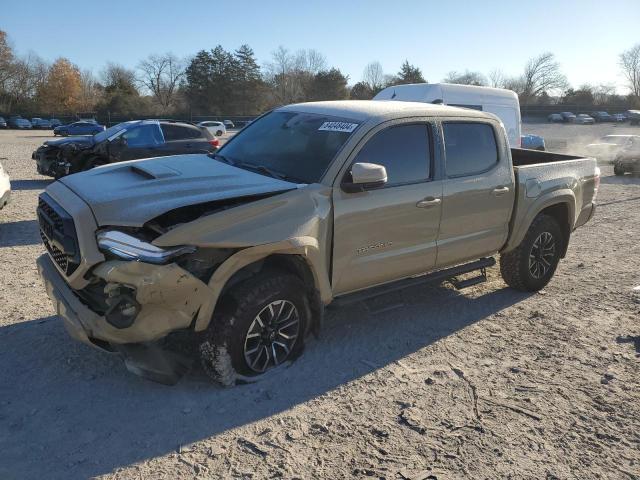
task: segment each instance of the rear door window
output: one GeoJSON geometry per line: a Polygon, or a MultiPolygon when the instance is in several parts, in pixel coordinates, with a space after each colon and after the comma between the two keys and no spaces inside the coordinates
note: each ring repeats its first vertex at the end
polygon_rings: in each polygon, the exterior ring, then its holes
{"type": "Polygon", "coordinates": [[[162,143],[160,132],[157,125],[153,124],[144,125],[138,126],[126,131],[122,136],[127,141],[127,145],[131,148],[153,146],[162,143]]]}
{"type": "Polygon", "coordinates": [[[201,130],[197,127],[188,125],[166,124],[162,124],[161,128],[164,135],[165,141],[187,140],[192,139],[199,139],[203,138],[203,134],[201,130]]]}
{"type": "Polygon", "coordinates": [[[430,178],[431,151],[430,144],[429,126],[425,124],[411,124],[391,127],[379,132],[372,137],[358,153],[355,162],[373,163],[385,166],[388,179],[387,186],[420,182],[430,178]]]}
{"type": "Polygon", "coordinates": [[[450,122],[443,124],[446,158],[446,173],[448,177],[461,177],[481,173],[490,169],[498,163],[498,150],[493,127],[489,124],[479,123],[450,122]]]}

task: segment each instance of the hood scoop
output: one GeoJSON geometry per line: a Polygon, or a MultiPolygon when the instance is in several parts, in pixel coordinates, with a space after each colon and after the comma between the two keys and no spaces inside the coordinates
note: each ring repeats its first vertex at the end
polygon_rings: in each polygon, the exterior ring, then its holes
{"type": "Polygon", "coordinates": [[[136,164],[129,167],[131,172],[151,180],[156,179],[160,179],[179,176],[180,172],[158,162],[158,163],[149,162],[144,164],[136,164]]]}

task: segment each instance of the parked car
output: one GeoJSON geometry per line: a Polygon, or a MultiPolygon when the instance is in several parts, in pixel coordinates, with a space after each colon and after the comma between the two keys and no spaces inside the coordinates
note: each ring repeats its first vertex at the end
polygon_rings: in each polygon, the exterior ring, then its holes
{"type": "Polygon", "coordinates": [[[565,121],[564,116],[558,113],[551,113],[547,118],[549,122],[554,123],[561,123],[565,121]]]}
{"type": "Polygon", "coordinates": [[[628,110],[626,114],[627,119],[630,121],[630,125],[636,125],[640,124],[640,110],[628,110]]]}
{"type": "Polygon", "coordinates": [[[623,149],[617,152],[616,156],[613,162],[615,175],[623,175],[626,173],[640,174],[640,136],[633,136],[623,149]]]}
{"type": "Polygon", "coordinates": [[[2,117],[0,117],[0,128],[7,128],[7,124],[6,120],[2,117]]]}
{"type": "Polygon", "coordinates": [[[500,271],[507,284],[518,291],[538,291],[548,284],[568,247],[571,233],[593,217],[600,175],[594,159],[529,150],[500,148],[508,142],[501,121],[482,111],[412,102],[334,101],[283,106],[257,119],[212,155],[182,155],[112,165],[66,177],[49,185],[39,198],[38,217],[46,253],[36,261],[47,290],[72,337],[91,346],[125,354],[130,370],[163,383],[176,382],[184,369],[169,357],[162,357],[163,339],[177,331],[193,341],[205,371],[216,381],[228,385],[247,377],[256,376],[301,354],[306,333],[319,331],[325,306],[357,302],[399,288],[476,273],[476,277],[452,281],[461,289],[487,280],[485,269],[497,263],[492,256],[500,254],[500,271]]]}
{"type": "Polygon", "coordinates": [[[223,122],[215,121],[204,121],[197,124],[197,126],[205,128],[214,136],[220,136],[226,133],[226,127],[223,122]]]}
{"type": "Polygon", "coordinates": [[[227,129],[228,128],[235,128],[235,127],[234,123],[230,120],[224,120],[223,122],[227,129]]]}
{"type": "Polygon", "coordinates": [[[38,173],[56,178],[106,164],[135,159],[192,153],[208,153],[216,150],[220,143],[207,130],[191,124],[166,120],[139,120],[122,123],[100,132],[93,136],[81,136],[47,141],[32,154],[32,158],[36,160],[38,173]]]}
{"type": "Polygon", "coordinates": [[[563,122],[568,123],[572,123],[575,121],[576,117],[576,115],[571,112],[561,112],[560,115],[562,116],[563,120],[563,122]]]}
{"type": "Polygon", "coordinates": [[[41,118],[36,117],[31,119],[32,128],[37,129],[50,129],[51,125],[49,121],[41,118]]]}
{"type": "Polygon", "coordinates": [[[529,149],[542,151],[546,150],[544,138],[540,136],[531,134],[526,134],[521,136],[521,148],[525,149],[529,149]]]}
{"type": "Polygon", "coordinates": [[[600,161],[610,162],[614,160],[620,152],[632,145],[635,141],[640,140],[640,135],[617,134],[615,135],[608,135],[604,136],[597,141],[586,146],[586,153],[600,161]]]}
{"type": "Polygon", "coordinates": [[[573,122],[577,124],[594,124],[595,120],[590,116],[586,114],[578,114],[575,118],[573,122]]]}
{"type": "Polygon", "coordinates": [[[22,116],[12,116],[9,118],[8,125],[9,127],[15,129],[32,129],[32,125],[30,121],[21,117],[22,116]]]}
{"type": "Polygon", "coordinates": [[[105,130],[105,125],[100,125],[94,122],[86,121],[79,121],[66,125],[62,125],[54,128],[53,132],[55,136],[84,135],[94,135],[100,132],[105,130]]]}
{"type": "Polygon", "coordinates": [[[611,114],[611,121],[617,123],[622,123],[627,121],[627,118],[625,114],[621,113],[614,113],[616,114],[611,114]]]}
{"type": "Polygon", "coordinates": [[[58,126],[62,125],[62,123],[59,119],[53,118],[49,120],[52,129],[58,126]]]}
{"type": "Polygon", "coordinates": [[[499,117],[503,123],[506,131],[510,146],[515,147],[520,147],[521,125],[520,107],[518,95],[513,91],[505,89],[443,83],[437,84],[417,83],[419,84],[398,85],[385,88],[376,95],[372,100],[387,100],[418,102],[447,105],[483,111],[492,113],[499,117]]]}
{"type": "Polygon", "coordinates": [[[590,115],[595,121],[600,123],[603,122],[609,122],[613,121],[611,116],[608,112],[604,111],[595,111],[590,114],[590,115]]]}
{"type": "Polygon", "coordinates": [[[4,169],[2,164],[0,161],[0,209],[4,208],[8,204],[10,200],[11,192],[10,180],[9,176],[4,169]]]}

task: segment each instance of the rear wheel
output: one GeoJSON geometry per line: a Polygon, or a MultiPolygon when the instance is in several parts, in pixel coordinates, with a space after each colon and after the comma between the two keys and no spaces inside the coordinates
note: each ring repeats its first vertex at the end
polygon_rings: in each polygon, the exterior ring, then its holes
{"type": "Polygon", "coordinates": [[[616,164],[618,163],[614,164],[614,174],[618,176],[621,176],[625,174],[625,172],[623,168],[618,164],[616,164]]]}
{"type": "Polygon", "coordinates": [[[222,136],[223,133],[222,130],[218,130],[216,133],[216,136],[222,136]]]}
{"type": "Polygon", "coordinates": [[[510,252],[501,255],[500,262],[501,274],[504,280],[510,287],[522,291],[536,291],[545,287],[549,282],[554,274],[560,259],[561,248],[564,240],[560,227],[555,219],[549,215],[541,214],[535,218],[520,245],[510,252]]]}
{"type": "Polygon", "coordinates": [[[305,334],[310,318],[310,311],[304,285],[298,277],[284,272],[272,272],[268,274],[260,274],[233,287],[221,300],[199,346],[199,356],[205,372],[216,382],[226,386],[234,385],[241,377],[254,377],[280,365],[284,362],[295,358],[302,352],[305,334]]]}

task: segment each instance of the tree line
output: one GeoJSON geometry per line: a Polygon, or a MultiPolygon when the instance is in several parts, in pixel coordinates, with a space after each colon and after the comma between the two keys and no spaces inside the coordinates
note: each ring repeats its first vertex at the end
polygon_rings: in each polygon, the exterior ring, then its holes
{"type": "MultiPolygon", "coordinates": [[[[330,66],[322,53],[313,49],[293,51],[280,46],[263,65],[259,64],[254,52],[249,45],[242,45],[231,52],[219,45],[212,49],[199,51],[189,59],[181,59],[170,53],[150,55],[139,62],[135,68],[127,68],[116,63],[107,63],[96,76],[91,70],[83,70],[62,56],[50,64],[34,54],[18,57],[4,32],[0,30],[0,112],[8,113],[69,115],[81,112],[91,112],[103,115],[110,112],[133,117],[163,115],[197,116],[202,115],[252,116],[276,106],[296,102],[343,99],[370,99],[387,86],[427,82],[420,68],[405,60],[398,73],[386,74],[380,62],[374,60],[366,66],[360,80],[354,83],[335,66],[330,66]]],[[[582,85],[575,89],[571,87],[553,53],[543,53],[528,60],[521,75],[509,76],[496,69],[487,75],[474,71],[452,71],[441,81],[450,83],[508,88],[517,92],[523,104],[535,105],[562,104],[640,106],[640,43],[619,55],[619,64],[630,91],[629,95],[618,95],[612,85],[582,85]]]]}

